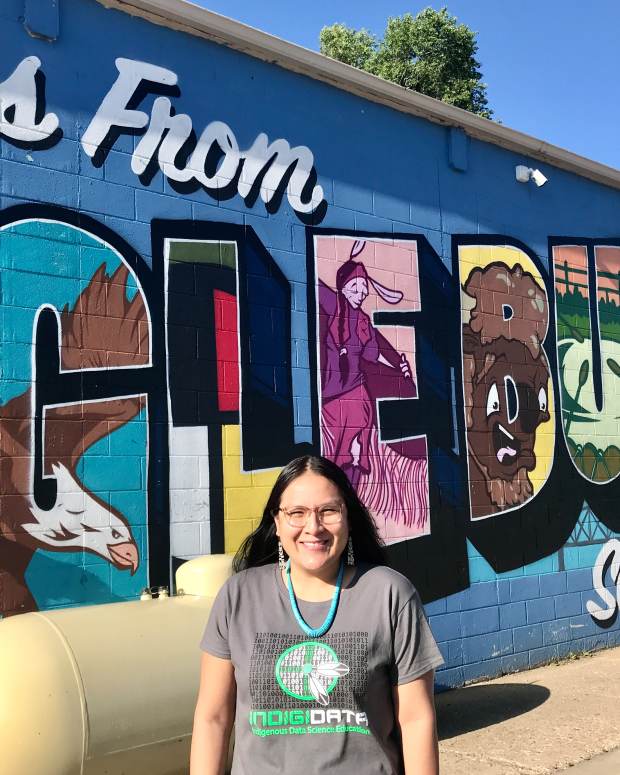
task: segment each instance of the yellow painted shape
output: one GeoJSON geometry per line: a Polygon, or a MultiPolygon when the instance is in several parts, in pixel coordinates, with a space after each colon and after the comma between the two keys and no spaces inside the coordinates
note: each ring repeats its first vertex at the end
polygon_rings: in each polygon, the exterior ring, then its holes
{"type": "Polygon", "coordinates": [[[281,469],[277,468],[248,473],[242,471],[241,438],[241,428],[237,425],[224,425],[222,430],[224,504],[224,521],[225,553],[234,553],[247,535],[255,529],[260,521],[268,497],[281,469]]]}
{"type": "MultiPolygon", "coordinates": [[[[487,245],[467,245],[459,247],[459,261],[460,283],[462,288],[474,267],[484,268],[493,262],[502,262],[512,269],[516,264],[520,264],[525,272],[530,273],[539,286],[546,292],[546,286],[540,273],[535,265],[528,255],[515,246],[487,245]]],[[[539,492],[550,474],[553,463],[556,428],[556,418],[553,385],[553,379],[549,378],[548,401],[550,420],[537,428],[534,452],[537,463],[533,471],[529,473],[534,492],[533,497],[539,492]]],[[[550,309],[548,314],[549,320],[551,314],[550,309]]]]}

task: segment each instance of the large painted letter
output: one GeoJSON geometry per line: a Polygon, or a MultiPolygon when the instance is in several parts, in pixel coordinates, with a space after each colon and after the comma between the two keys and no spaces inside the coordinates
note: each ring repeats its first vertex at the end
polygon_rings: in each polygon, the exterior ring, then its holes
{"type": "Polygon", "coordinates": [[[379,429],[378,402],[388,399],[415,399],[417,395],[416,365],[414,358],[414,331],[403,316],[421,309],[417,247],[416,241],[375,240],[323,235],[315,237],[318,287],[318,332],[320,376],[322,453],[344,469],[373,515],[382,540],[388,544],[428,534],[430,530],[428,499],[427,446],[425,436],[384,438],[379,429]]]}
{"type": "Polygon", "coordinates": [[[295,445],[293,396],[291,378],[291,291],[287,279],[251,229],[229,224],[154,221],[156,261],[165,263],[170,420],[170,501],[172,554],[176,562],[201,552],[235,551],[254,526],[282,464],[304,451],[295,445]]]}
{"type": "Polygon", "coordinates": [[[522,505],[533,497],[547,479],[553,459],[554,424],[552,417],[553,397],[549,366],[543,345],[548,329],[549,305],[542,277],[528,255],[517,247],[494,245],[461,245],[459,249],[459,265],[462,287],[463,352],[463,375],[472,520],[481,519],[522,505]]]}
{"type": "Polygon", "coordinates": [[[604,484],[616,478],[620,472],[620,415],[619,411],[620,375],[620,245],[590,243],[554,245],[553,252],[558,337],[557,346],[561,389],[562,425],[571,458],[580,474],[589,481],[604,484]]]}
{"type": "Polygon", "coordinates": [[[151,399],[155,392],[153,327],[143,283],[150,280],[138,256],[112,233],[87,218],[53,207],[21,206],[4,211],[0,235],[0,264],[2,272],[3,366],[0,388],[0,415],[3,464],[0,509],[0,610],[6,615],[45,606],[117,599],[134,595],[153,578],[162,583],[159,573],[149,575],[149,562],[160,560],[158,538],[147,548],[149,522],[159,522],[162,516],[147,498],[148,481],[163,479],[155,473],[156,461],[147,454],[147,423],[151,440],[157,437],[158,402],[151,399]],[[112,575],[111,568],[132,574],[112,575]]]}
{"type": "Polygon", "coordinates": [[[392,235],[315,229],[308,232],[308,282],[314,286],[315,329],[318,369],[316,382],[323,454],[341,465],[371,512],[394,566],[411,577],[426,599],[442,596],[468,585],[463,528],[466,498],[460,399],[455,388],[460,370],[458,340],[458,286],[425,239],[415,235],[392,235]]]}
{"type": "Polygon", "coordinates": [[[532,251],[518,241],[501,236],[458,235],[453,238],[455,270],[459,272],[461,286],[463,382],[468,453],[470,506],[469,539],[496,571],[509,571],[549,555],[561,548],[570,536],[583,506],[583,490],[569,486],[572,468],[556,425],[558,398],[553,311],[548,300],[554,297],[547,274],[532,251]]]}

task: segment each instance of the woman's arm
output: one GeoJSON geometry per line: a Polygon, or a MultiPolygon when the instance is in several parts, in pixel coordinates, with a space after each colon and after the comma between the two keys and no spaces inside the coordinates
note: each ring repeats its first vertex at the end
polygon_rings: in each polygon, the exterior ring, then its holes
{"type": "Polygon", "coordinates": [[[431,670],[415,680],[394,687],[394,700],[396,717],[401,733],[405,771],[405,775],[439,775],[439,759],[433,691],[434,683],[434,671],[431,670]]]}
{"type": "Polygon", "coordinates": [[[200,687],[195,711],[190,762],[190,775],[224,775],[227,760],[230,735],[234,721],[236,688],[233,666],[230,660],[218,658],[207,653],[202,653],[200,687]]]}

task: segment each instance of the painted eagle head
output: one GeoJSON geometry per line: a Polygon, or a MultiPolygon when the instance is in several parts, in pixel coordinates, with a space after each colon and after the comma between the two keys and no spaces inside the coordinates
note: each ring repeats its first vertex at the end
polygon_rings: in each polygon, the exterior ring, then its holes
{"type": "Polygon", "coordinates": [[[35,521],[22,526],[36,542],[40,548],[55,551],[87,551],[102,557],[121,570],[130,570],[133,576],[139,565],[139,552],[130,527],[124,518],[114,509],[85,488],[62,463],[52,464],[53,473],[57,483],[57,497],[53,507],[49,510],[40,509],[31,497],[29,507],[35,521]]]}

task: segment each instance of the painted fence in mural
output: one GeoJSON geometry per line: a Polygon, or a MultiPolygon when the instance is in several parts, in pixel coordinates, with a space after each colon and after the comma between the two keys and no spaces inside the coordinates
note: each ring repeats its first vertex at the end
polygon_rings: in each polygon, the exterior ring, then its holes
{"type": "MultiPolygon", "coordinates": [[[[241,151],[230,127],[216,120],[197,137],[188,115],[175,113],[170,101],[176,73],[144,62],[118,59],[118,76],[81,137],[82,153],[104,171],[110,150],[124,133],[138,135],[129,163],[138,188],[161,173],[179,197],[198,189],[218,200],[239,196],[249,208],[262,199],[268,218],[287,206],[305,231],[301,274],[292,280],[253,227],[209,218],[153,219],[150,224],[152,260],[148,262],[104,219],[50,203],[21,201],[0,212],[0,249],[2,342],[0,392],[0,611],[6,616],[41,608],[134,598],[144,586],[168,584],[176,565],[195,555],[234,550],[256,523],[279,468],[297,454],[322,453],[342,466],[371,511],[392,563],[418,585],[447,660],[445,684],[517,667],[578,646],[616,624],[620,602],[619,479],[620,469],[620,240],[549,236],[549,267],[526,245],[509,235],[452,234],[452,267],[447,266],[422,232],[333,228],[310,150],[259,134],[249,150],[241,151]],[[136,109],[147,82],[158,94],[150,116],[136,109]]],[[[27,56],[0,86],[0,143],[44,153],[63,138],[59,118],[46,110],[39,58],[27,56]]]]}

